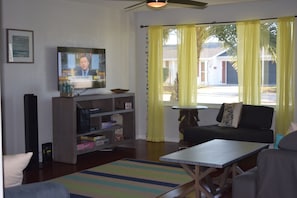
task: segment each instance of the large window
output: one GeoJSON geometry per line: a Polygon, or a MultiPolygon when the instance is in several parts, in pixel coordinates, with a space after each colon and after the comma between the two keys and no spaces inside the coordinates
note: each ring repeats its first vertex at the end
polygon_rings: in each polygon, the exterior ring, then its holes
{"type": "MultiPolygon", "coordinates": [[[[216,24],[214,25],[197,25],[197,47],[198,51],[197,80],[197,103],[204,104],[220,104],[224,102],[235,102],[239,101],[238,92],[237,57],[237,45],[236,24],[216,24]]],[[[261,93],[261,103],[267,105],[275,105],[276,101],[276,51],[276,43],[277,25],[275,21],[263,21],[261,24],[261,45],[259,46],[261,53],[262,80],[261,93]]],[[[164,79],[163,85],[164,89],[164,101],[174,104],[178,102],[178,93],[177,88],[178,84],[177,57],[177,30],[173,28],[164,29],[164,34],[163,57],[164,79]]]]}

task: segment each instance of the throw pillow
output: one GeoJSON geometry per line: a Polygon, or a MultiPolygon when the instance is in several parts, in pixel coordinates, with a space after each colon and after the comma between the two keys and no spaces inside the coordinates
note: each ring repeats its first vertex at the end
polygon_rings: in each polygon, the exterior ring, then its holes
{"type": "Polygon", "coordinates": [[[219,122],[219,126],[224,127],[233,127],[237,129],[240,118],[242,106],[242,102],[238,103],[225,103],[224,106],[224,110],[222,119],[220,123],[219,122]]]}
{"type": "Polygon", "coordinates": [[[280,141],[284,136],[281,134],[276,134],[275,142],[274,147],[276,149],[280,148],[278,146],[280,141]]]}
{"type": "Polygon", "coordinates": [[[294,131],[297,131],[297,123],[291,122],[290,126],[287,132],[288,133],[290,133],[294,131]]]}
{"type": "Polygon", "coordinates": [[[226,127],[230,127],[232,126],[233,114],[233,105],[231,104],[224,104],[224,110],[222,119],[219,125],[220,126],[226,127]]]}
{"type": "Polygon", "coordinates": [[[22,184],[23,176],[23,171],[27,166],[33,154],[33,152],[29,152],[27,153],[18,154],[10,155],[4,155],[3,158],[3,164],[4,172],[3,170],[4,178],[4,186],[5,188],[10,187],[17,186],[22,184]]]}
{"type": "Polygon", "coordinates": [[[235,128],[237,128],[241,117],[242,108],[243,104],[242,102],[238,103],[233,103],[233,117],[232,126],[235,128]]]}
{"type": "Polygon", "coordinates": [[[292,132],[285,136],[281,139],[278,145],[279,149],[289,150],[293,151],[297,151],[297,131],[293,131],[295,132],[292,132]]]}

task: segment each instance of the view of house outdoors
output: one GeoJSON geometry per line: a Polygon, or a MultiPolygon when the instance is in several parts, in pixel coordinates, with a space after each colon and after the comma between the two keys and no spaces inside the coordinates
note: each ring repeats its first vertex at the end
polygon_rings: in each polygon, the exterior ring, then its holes
{"type": "MultiPolygon", "coordinates": [[[[239,101],[238,92],[238,83],[236,63],[237,42],[236,29],[236,24],[224,24],[220,25],[197,26],[197,38],[200,39],[197,43],[199,57],[197,57],[199,61],[197,77],[197,103],[204,104],[220,104],[224,102],[229,103],[239,101]]],[[[265,35],[266,40],[261,37],[261,46],[262,79],[262,84],[261,103],[267,105],[274,105],[276,102],[276,65],[275,61],[276,31],[277,27],[275,21],[264,21],[261,26],[261,35],[265,35]],[[269,36],[267,40],[267,35],[269,36]]],[[[163,60],[164,82],[163,84],[164,90],[163,100],[171,103],[177,103],[177,80],[177,45],[176,29],[168,29],[164,31],[163,60]]]]}

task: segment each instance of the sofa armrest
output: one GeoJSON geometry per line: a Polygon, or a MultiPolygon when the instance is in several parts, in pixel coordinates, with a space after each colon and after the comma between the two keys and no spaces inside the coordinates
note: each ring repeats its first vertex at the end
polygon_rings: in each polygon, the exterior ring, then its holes
{"type": "Polygon", "coordinates": [[[19,197],[26,198],[55,198],[70,198],[70,194],[66,188],[61,184],[56,183],[52,182],[36,182],[38,183],[25,184],[18,186],[6,188],[5,187],[4,192],[5,198],[21,198],[19,197]]]}
{"type": "Polygon", "coordinates": [[[289,151],[280,149],[268,149],[259,153],[258,158],[257,165],[258,169],[257,188],[257,194],[259,198],[263,198],[270,197],[272,198],[277,197],[284,197],[288,198],[292,197],[296,197],[297,193],[296,182],[297,184],[297,152],[293,151],[289,151]]]}
{"type": "Polygon", "coordinates": [[[257,177],[257,168],[253,168],[245,172],[240,175],[236,176],[233,180],[232,185],[232,197],[235,198],[255,198],[256,196],[256,190],[257,181],[256,183],[257,177]]]}

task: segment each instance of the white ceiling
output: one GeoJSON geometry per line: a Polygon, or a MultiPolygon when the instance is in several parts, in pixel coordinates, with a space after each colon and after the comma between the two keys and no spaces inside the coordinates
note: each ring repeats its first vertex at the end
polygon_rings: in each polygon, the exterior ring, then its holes
{"type": "MultiPolygon", "coordinates": [[[[106,5],[104,6],[109,6],[117,8],[124,8],[139,3],[145,1],[143,0],[68,0],[70,1],[74,1],[86,3],[101,4],[106,5]]],[[[214,5],[227,4],[241,3],[248,2],[270,1],[268,0],[192,0],[195,1],[199,1],[203,2],[208,3],[208,6],[214,5]]],[[[188,6],[184,6],[180,4],[175,4],[169,3],[166,7],[166,9],[171,8],[186,7],[190,7],[188,6]]],[[[150,9],[145,6],[142,6],[138,8],[134,11],[146,10],[150,9]]]]}

